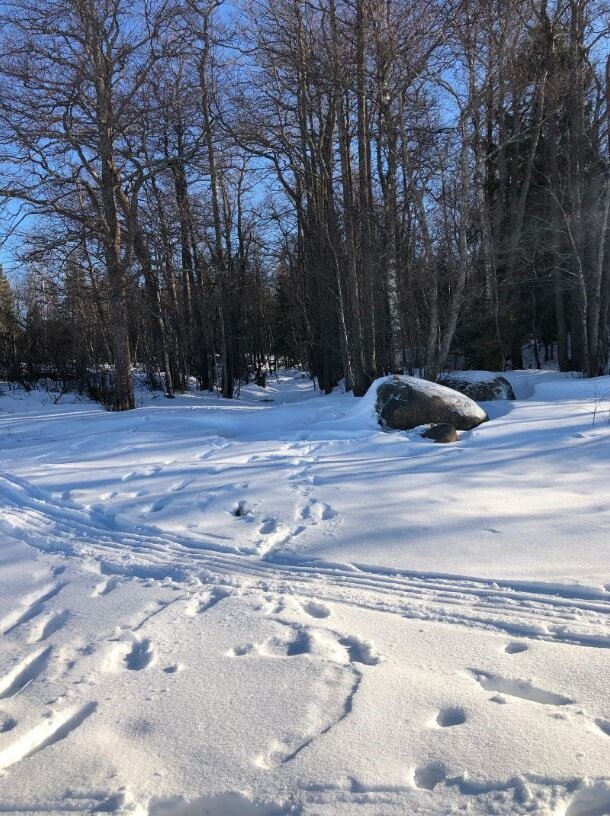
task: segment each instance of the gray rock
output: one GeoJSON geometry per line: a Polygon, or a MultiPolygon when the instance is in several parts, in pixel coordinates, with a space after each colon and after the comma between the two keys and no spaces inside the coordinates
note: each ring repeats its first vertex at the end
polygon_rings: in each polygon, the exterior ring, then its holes
{"type": "Polygon", "coordinates": [[[466,395],[477,402],[499,400],[515,400],[515,394],[510,383],[505,377],[489,372],[477,372],[476,378],[469,379],[466,371],[462,377],[458,371],[439,376],[439,383],[466,395]],[[488,378],[485,378],[484,374],[488,374],[488,378]]]}
{"type": "Polygon", "coordinates": [[[377,389],[376,408],[381,426],[404,431],[422,425],[448,423],[460,430],[470,430],[488,419],[486,412],[470,398],[445,386],[413,377],[401,376],[383,382],[377,389]]]}
{"type": "Polygon", "coordinates": [[[449,443],[458,441],[459,439],[455,426],[449,423],[443,423],[439,424],[433,425],[420,435],[424,438],[430,439],[437,443],[449,443]]]}

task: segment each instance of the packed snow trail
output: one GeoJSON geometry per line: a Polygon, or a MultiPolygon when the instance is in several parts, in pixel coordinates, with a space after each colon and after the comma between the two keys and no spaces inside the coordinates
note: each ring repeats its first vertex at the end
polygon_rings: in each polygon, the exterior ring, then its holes
{"type": "Polygon", "coordinates": [[[610,379],[594,383],[534,372],[510,375],[520,402],[487,405],[493,420],[450,446],[432,445],[416,434],[383,434],[376,425],[370,396],[357,402],[345,394],[317,398],[299,375],[284,377],[268,405],[269,390],[251,388],[238,403],[187,397],[112,416],[85,404],[36,404],[37,394],[0,398],[0,536],[0,808],[2,812],[182,814],[445,814],[454,812],[594,816],[610,813],[609,733],[610,579],[607,501],[609,428],[598,396],[610,379]]]}

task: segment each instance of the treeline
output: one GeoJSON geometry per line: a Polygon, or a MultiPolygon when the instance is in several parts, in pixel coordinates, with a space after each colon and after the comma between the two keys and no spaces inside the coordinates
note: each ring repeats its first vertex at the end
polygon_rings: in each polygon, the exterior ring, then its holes
{"type": "Polygon", "coordinates": [[[280,358],[304,364],[327,392],[342,379],[358,396],[383,372],[416,370],[431,379],[450,364],[486,368],[522,367],[524,345],[557,358],[560,368],[595,376],[608,368],[610,168],[609,5],[591,0],[449,0],[244,0],[239,6],[190,0],[6,0],[0,13],[0,196],[18,263],[10,283],[0,274],[0,364],[18,378],[51,367],[83,381],[104,371],[106,403],[118,410],[133,408],[132,365],[138,362],[169,396],[188,387],[190,378],[231,398],[237,382],[255,376],[262,384],[265,370],[280,358]]]}

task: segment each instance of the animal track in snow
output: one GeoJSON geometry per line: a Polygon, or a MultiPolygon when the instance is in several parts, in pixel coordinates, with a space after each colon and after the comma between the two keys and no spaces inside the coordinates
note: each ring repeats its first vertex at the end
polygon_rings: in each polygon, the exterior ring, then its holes
{"type": "Polygon", "coordinates": [[[97,709],[97,703],[91,702],[81,707],[68,709],[54,713],[24,734],[0,752],[0,770],[4,770],[65,738],[85,721],[97,709]]]}
{"type": "Polygon", "coordinates": [[[231,512],[232,515],[237,518],[242,518],[248,521],[254,521],[254,515],[252,510],[249,506],[246,500],[240,500],[235,503],[231,512]]]}
{"type": "Polygon", "coordinates": [[[503,678],[499,675],[483,672],[472,668],[475,678],[481,687],[486,690],[514,697],[541,704],[559,706],[573,704],[573,700],[563,695],[537,688],[527,681],[503,678]]]}
{"type": "Polygon", "coordinates": [[[465,723],[467,718],[466,713],[461,707],[448,707],[440,710],[436,719],[436,724],[442,728],[458,726],[465,723]]]}
{"type": "Polygon", "coordinates": [[[156,500],[150,507],[150,512],[155,513],[161,511],[172,501],[172,497],[165,495],[156,500]]]}
{"type": "Polygon", "coordinates": [[[311,653],[312,648],[310,635],[306,629],[297,629],[295,638],[287,643],[286,650],[286,656],[289,657],[298,656],[311,653]]]}
{"type": "Polygon", "coordinates": [[[308,601],[301,604],[303,611],[310,616],[317,619],[325,619],[331,616],[331,610],[323,603],[315,601],[308,601]]]}
{"type": "Polygon", "coordinates": [[[344,665],[355,664],[374,666],[381,661],[372,644],[353,637],[342,636],[327,630],[310,629],[304,626],[290,625],[292,636],[289,640],[276,636],[259,643],[242,643],[230,650],[229,655],[240,657],[252,654],[261,656],[287,658],[310,654],[323,660],[344,665]]]}
{"type": "Polygon", "coordinates": [[[329,520],[337,516],[337,512],[329,505],[316,499],[311,499],[307,505],[300,511],[300,518],[303,520],[307,520],[313,523],[317,523],[329,520]]]}
{"type": "Polygon", "coordinates": [[[380,658],[377,654],[373,645],[369,642],[363,641],[356,637],[341,637],[338,642],[347,649],[350,662],[371,666],[375,666],[380,662],[380,658]]]}
{"type": "Polygon", "coordinates": [[[311,649],[311,642],[309,634],[306,629],[297,629],[295,636],[292,640],[287,640],[277,637],[272,637],[260,643],[246,643],[240,644],[229,651],[229,656],[241,657],[253,654],[265,657],[286,658],[298,656],[310,653],[311,649]]]}
{"type": "Polygon", "coordinates": [[[516,654],[521,653],[526,651],[530,648],[527,644],[516,642],[512,642],[507,644],[504,650],[505,654],[516,654]]]}
{"type": "Polygon", "coordinates": [[[277,519],[273,517],[268,518],[264,519],[259,529],[259,533],[263,535],[268,535],[275,532],[277,530],[278,524],[277,519]]]}
{"type": "Polygon", "coordinates": [[[286,525],[280,522],[274,517],[264,519],[258,531],[259,539],[253,541],[256,552],[261,555],[265,555],[277,547],[282,545],[288,541],[294,532],[286,525]]]}
{"type": "Polygon", "coordinates": [[[154,660],[156,656],[155,649],[150,639],[146,638],[142,640],[135,640],[130,651],[125,658],[126,669],[134,671],[139,671],[147,668],[154,660]]]}
{"type": "Polygon", "coordinates": [[[601,718],[595,719],[595,724],[600,731],[607,736],[610,737],[610,720],[601,718]]]}
{"type": "Polygon", "coordinates": [[[214,587],[203,597],[197,596],[191,599],[188,604],[186,610],[186,614],[191,617],[207,612],[224,599],[230,596],[231,592],[227,589],[214,587]]]}
{"type": "Polygon", "coordinates": [[[17,723],[16,719],[4,711],[0,711],[0,733],[6,733],[12,730],[16,727],[17,723]]]}
{"type": "Polygon", "coordinates": [[[413,773],[413,778],[415,786],[420,789],[432,791],[435,787],[446,779],[446,769],[440,762],[433,762],[415,769],[413,773]]]}
{"type": "Polygon", "coordinates": [[[47,647],[33,652],[14,666],[4,677],[0,679],[0,699],[9,698],[15,696],[40,675],[40,674],[47,666],[51,652],[51,647],[47,647]]]}

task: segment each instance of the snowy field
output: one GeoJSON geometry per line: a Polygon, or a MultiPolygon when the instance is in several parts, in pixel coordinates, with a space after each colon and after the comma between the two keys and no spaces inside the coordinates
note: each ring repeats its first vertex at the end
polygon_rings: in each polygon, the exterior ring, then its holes
{"type": "Polygon", "coordinates": [[[610,377],[589,381],[547,372],[511,373],[517,401],[485,404],[492,419],[451,445],[436,445],[412,433],[384,433],[375,423],[371,399],[320,395],[295,371],[264,388],[248,387],[234,403],[199,395],[152,399],[133,412],[113,415],[76,398],[8,391],[0,399],[0,814],[124,813],[145,816],[315,816],[442,816],[449,814],[600,816],[610,813],[610,377]]]}

